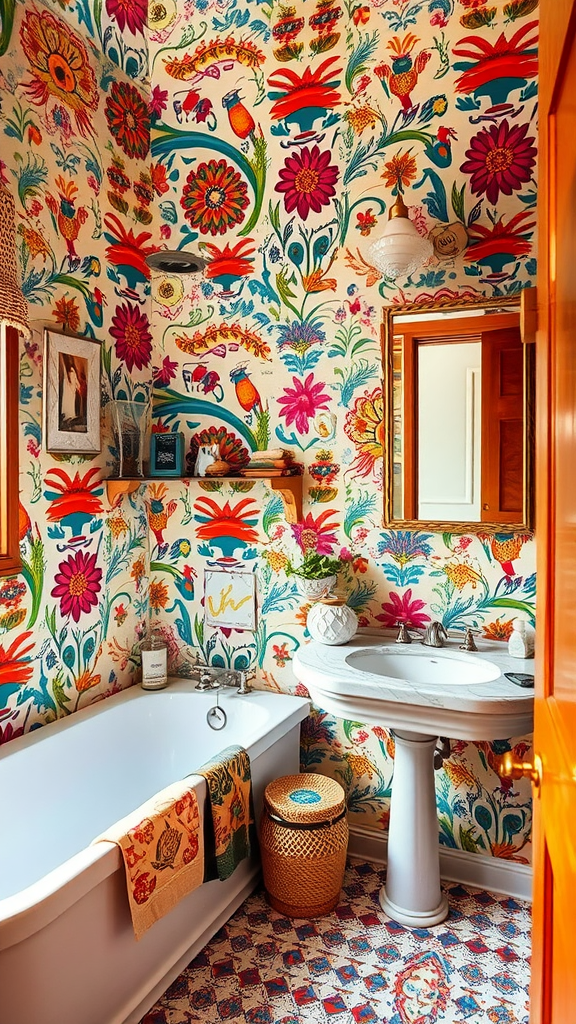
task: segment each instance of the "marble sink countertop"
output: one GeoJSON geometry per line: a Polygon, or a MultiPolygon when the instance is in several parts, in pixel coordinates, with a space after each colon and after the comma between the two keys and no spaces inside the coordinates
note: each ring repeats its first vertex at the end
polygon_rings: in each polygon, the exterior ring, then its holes
{"type": "MultiPolygon", "coordinates": [[[[478,653],[459,651],[460,640],[449,640],[443,648],[427,647],[414,640],[411,645],[397,645],[393,639],[359,635],[346,645],[332,646],[311,642],[297,651],[294,660],[294,670],[297,677],[309,690],[314,702],[320,707],[339,717],[406,730],[435,733],[465,740],[505,739],[530,733],[533,728],[534,690],[520,687],[504,677],[503,672],[534,673],[534,660],[509,657],[506,644],[477,638],[478,653]],[[464,666],[479,659],[490,662],[500,668],[500,675],[491,681],[463,683],[415,682],[356,669],[346,660],[350,655],[363,650],[392,650],[401,653],[406,650],[439,660],[462,661],[464,666]]],[[[412,658],[406,657],[407,675],[412,658]]]]}

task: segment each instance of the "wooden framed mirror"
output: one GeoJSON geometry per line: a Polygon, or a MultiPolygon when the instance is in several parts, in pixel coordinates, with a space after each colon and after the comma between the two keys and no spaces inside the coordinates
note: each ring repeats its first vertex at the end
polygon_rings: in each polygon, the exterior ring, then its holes
{"type": "Polygon", "coordinates": [[[445,532],[526,532],[532,529],[533,396],[534,388],[533,346],[522,342],[519,296],[473,303],[430,306],[411,304],[384,308],[382,333],[384,378],[384,523],[387,527],[445,532]]]}

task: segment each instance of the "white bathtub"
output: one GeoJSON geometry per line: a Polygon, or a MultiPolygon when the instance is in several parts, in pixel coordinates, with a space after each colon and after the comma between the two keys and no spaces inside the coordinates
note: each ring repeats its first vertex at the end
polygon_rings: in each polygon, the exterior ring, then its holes
{"type": "MultiPolygon", "coordinates": [[[[299,771],[299,724],[309,711],[307,700],[263,691],[244,696],[228,691],[219,699],[229,718],[226,727],[218,732],[207,727],[206,712],[215,702],[214,693],[195,693],[191,681],[176,681],[165,691],[150,693],[134,687],[69,718],[15,740],[0,749],[0,815],[2,838],[0,845],[0,1024],[134,1024],[235,910],[255,885],[260,867],[256,857],[242,863],[227,882],[212,881],[195,890],[136,943],[133,933],[119,848],[109,843],[90,844],[94,837],[165,786],[193,772],[208,758],[233,742],[245,746],[251,759],[255,807],[259,815],[264,787],[275,777],[299,771]]],[[[197,789],[200,805],[206,797],[203,779],[197,789]]]]}

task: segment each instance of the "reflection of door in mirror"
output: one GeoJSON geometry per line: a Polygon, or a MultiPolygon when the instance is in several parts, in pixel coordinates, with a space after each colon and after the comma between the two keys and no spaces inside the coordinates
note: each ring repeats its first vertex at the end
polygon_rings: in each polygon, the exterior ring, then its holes
{"type": "Polygon", "coordinates": [[[394,520],[452,523],[520,524],[525,520],[524,491],[526,456],[524,353],[517,312],[484,313],[480,315],[424,318],[417,314],[394,318],[392,364],[392,511],[394,520]]]}

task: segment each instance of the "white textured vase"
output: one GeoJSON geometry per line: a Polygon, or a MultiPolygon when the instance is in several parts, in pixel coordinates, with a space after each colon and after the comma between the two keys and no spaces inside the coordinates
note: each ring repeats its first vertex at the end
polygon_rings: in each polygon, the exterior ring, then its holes
{"type": "Polygon", "coordinates": [[[346,643],[354,636],[357,630],[358,622],[356,614],[342,599],[333,599],[319,600],[308,612],[307,621],[307,629],[314,640],[327,645],[338,645],[346,643]]]}

